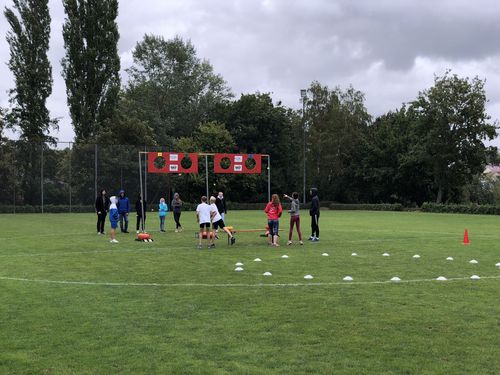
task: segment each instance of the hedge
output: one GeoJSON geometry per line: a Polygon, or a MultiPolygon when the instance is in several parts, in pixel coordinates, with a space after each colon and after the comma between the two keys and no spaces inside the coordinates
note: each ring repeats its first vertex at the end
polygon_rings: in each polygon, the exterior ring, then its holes
{"type": "Polygon", "coordinates": [[[496,215],[500,215],[500,206],[496,205],[480,205],[472,203],[468,204],[441,204],[429,202],[425,202],[420,209],[424,212],[439,213],[454,213],[473,214],[496,215]]]}
{"type": "Polygon", "coordinates": [[[349,204],[333,203],[328,207],[332,210],[358,210],[379,211],[402,211],[404,207],[400,204],[349,204]]]}
{"type": "MultiPolygon", "coordinates": [[[[79,206],[80,205],[71,206],[71,212],[69,205],[44,205],[44,213],[84,213],[95,212],[95,209],[93,205],[89,205],[79,206]]],[[[37,205],[35,206],[29,205],[0,205],[0,213],[42,213],[41,206],[37,205]]]]}

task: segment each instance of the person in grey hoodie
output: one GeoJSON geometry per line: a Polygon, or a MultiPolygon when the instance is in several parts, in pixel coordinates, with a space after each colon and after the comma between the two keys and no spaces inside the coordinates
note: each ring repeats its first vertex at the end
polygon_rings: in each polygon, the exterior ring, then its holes
{"type": "Polygon", "coordinates": [[[316,242],[319,241],[319,226],[320,208],[320,204],[318,194],[318,188],[311,188],[310,195],[312,196],[310,212],[311,220],[311,225],[312,233],[308,240],[316,242]]]}
{"type": "Polygon", "coordinates": [[[287,245],[291,245],[292,243],[293,226],[296,225],[300,245],[303,245],[302,236],[300,229],[300,223],[299,200],[299,195],[297,192],[293,192],[291,197],[284,193],[284,198],[288,199],[292,203],[289,211],[290,215],[289,237],[287,245]]]}

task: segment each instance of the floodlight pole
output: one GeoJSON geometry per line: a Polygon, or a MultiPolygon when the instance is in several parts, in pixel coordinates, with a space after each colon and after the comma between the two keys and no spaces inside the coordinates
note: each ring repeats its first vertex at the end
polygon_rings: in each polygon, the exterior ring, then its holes
{"type": "Polygon", "coordinates": [[[307,203],[306,202],[306,135],[305,112],[305,107],[307,99],[307,90],[305,89],[301,89],[300,91],[301,99],[303,107],[302,114],[303,137],[303,204],[307,203]]]}

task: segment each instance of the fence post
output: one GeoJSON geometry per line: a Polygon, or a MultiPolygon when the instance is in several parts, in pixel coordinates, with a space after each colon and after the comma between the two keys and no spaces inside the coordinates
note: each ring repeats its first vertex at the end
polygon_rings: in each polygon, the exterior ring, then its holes
{"type": "Polygon", "coordinates": [[[267,167],[268,171],[268,201],[272,200],[271,199],[271,194],[270,177],[270,155],[268,155],[268,163],[267,167]]]}
{"type": "Polygon", "coordinates": [[[72,210],[72,144],[73,143],[69,142],[69,211],[71,214],[72,210]]]}
{"type": "Polygon", "coordinates": [[[97,166],[98,148],[97,144],[95,144],[95,161],[94,166],[95,170],[94,183],[94,189],[95,193],[94,196],[97,197],[97,177],[98,173],[97,168],[98,168],[97,166]]]}
{"type": "Polygon", "coordinates": [[[43,174],[44,176],[43,169],[44,165],[43,164],[44,153],[43,152],[43,143],[41,143],[41,212],[44,213],[44,197],[43,178],[43,174]]]}
{"type": "Polygon", "coordinates": [[[15,214],[16,212],[16,189],[17,181],[16,166],[16,161],[15,154],[17,150],[16,146],[12,154],[12,165],[14,173],[14,177],[13,179],[14,185],[13,183],[14,187],[13,213],[15,214]]]}
{"type": "Polygon", "coordinates": [[[208,155],[205,155],[205,159],[206,173],[206,194],[208,200],[209,198],[209,190],[208,173],[208,155]]]}
{"type": "Polygon", "coordinates": [[[144,169],[144,196],[142,196],[143,200],[147,203],[148,202],[147,198],[147,194],[148,190],[147,189],[147,165],[148,161],[147,146],[144,146],[144,169]]]}

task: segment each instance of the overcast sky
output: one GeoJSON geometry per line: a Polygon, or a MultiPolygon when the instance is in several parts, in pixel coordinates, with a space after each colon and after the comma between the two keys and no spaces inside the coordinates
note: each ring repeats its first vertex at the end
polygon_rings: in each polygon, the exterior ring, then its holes
{"type": "MultiPolygon", "coordinates": [[[[216,72],[223,76],[237,98],[241,93],[270,92],[276,102],[280,100],[288,107],[300,108],[299,93],[301,88],[307,88],[314,79],[332,88],[338,86],[345,88],[351,84],[366,95],[366,105],[371,115],[376,116],[400,107],[402,103],[415,99],[419,91],[432,86],[435,74],[442,75],[448,68],[458,75],[486,79],[487,109],[493,120],[500,119],[500,3],[496,0],[340,0],[141,0],[121,0],[118,21],[120,34],[119,51],[121,57],[123,84],[126,80],[123,70],[131,65],[131,51],[146,33],[171,38],[177,35],[191,40],[201,58],[208,59],[216,72]]],[[[74,136],[66,103],[65,85],[61,75],[60,61],[64,53],[61,31],[64,18],[62,0],[49,0],[52,28],[49,57],[53,67],[54,87],[48,105],[52,116],[61,118],[59,133],[55,134],[61,141],[71,141],[74,136]]],[[[9,26],[2,14],[0,24],[0,106],[8,107],[7,90],[13,87],[12,76],[6,65],[9,57],[8,45],[5,38],[9,26]]],[[[0,0],[1,9],[12,6],[12,0],[0,0]]]]}

